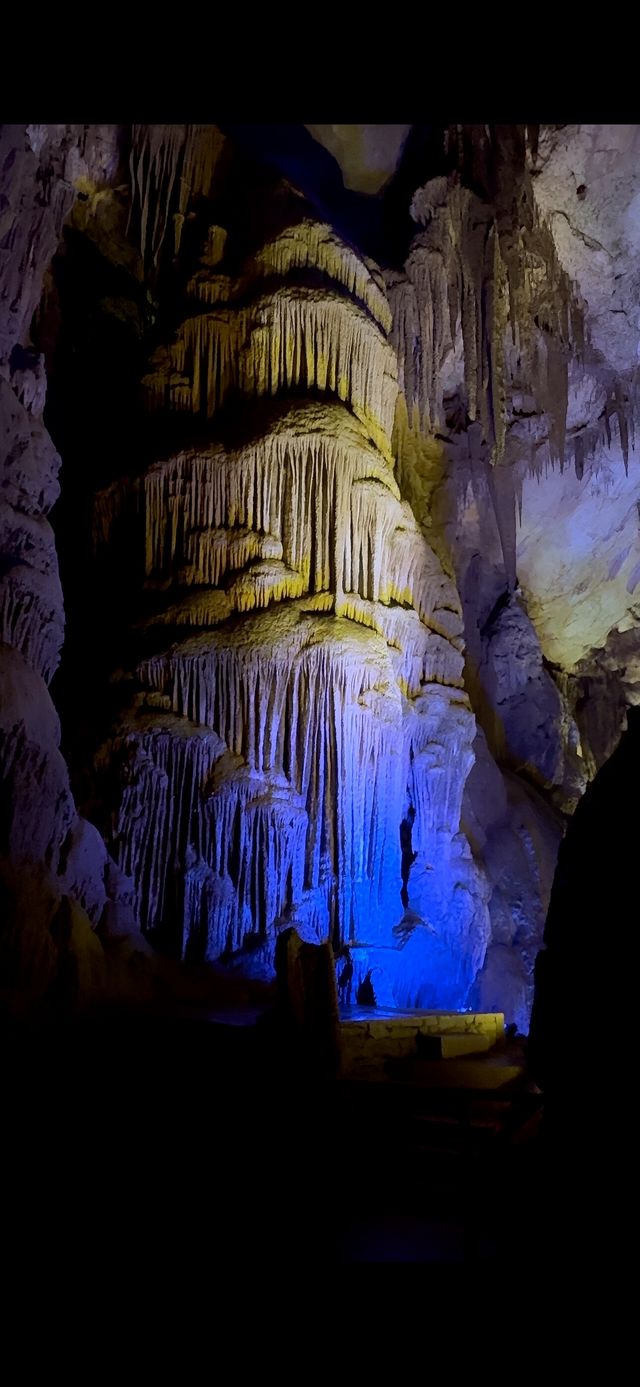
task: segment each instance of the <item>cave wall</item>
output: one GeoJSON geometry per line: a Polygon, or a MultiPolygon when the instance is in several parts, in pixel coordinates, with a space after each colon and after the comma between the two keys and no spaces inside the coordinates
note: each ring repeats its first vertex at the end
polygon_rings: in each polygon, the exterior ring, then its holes
{"type": "MultiPolygon", "coordinates": [[[[634,693],[633,653],[637,646],[634,594],[638,559],[638,460],[634,430],[636,380],[635,357],[620,368],[625,325],[614,303],[606,329],[601,314],[592,340],[590,308],[574,278],[576,262],[554,235],[556,223],[549,215],[549,167],[564,144],[544,135],[541,148],[523,129],[455,127],[445,133],[443,171],[415,193],[411,211],[417,227],[403,269],[387,273],[403,397],[395,425],[400,484],[449,571],[455,574],[464,612],[466,649],[465,682],[479,725],[474,769],[467,784],[463,821],[490,889],[491,941],[473,995],[487,1005],[502,1001],[521,1028],[531,1006],[534,956],[539,948],[557,849],[565,824],[599,763],[614,748],[634,693]]],[[[616,209],[627,227],[628,208],[616,209]]]]}
{"type": "Polygon", "coordinates": [[[3,442],[0,594],[2,714],[2,860],[12,979],[31,973],[35,998],[48,994],[72,955],[76,990],[104,984],[104,952],[114,937],[182,959],[268,980],[280,930],[293,924],[304,939],[352,951],[357,986],[372,983],[379,1004],[500,1008],[524,1031],[559,839],[588,779],[614,744],[635,694],[635,581],[638,546],[634,377],[607,348],[599,314],[596,345],[568,251],[547,214],[563,146],[515,126],[444,129],[437,174],[412,192],[410,242],[393,266],[376,264],[318,212],[307,171],[303,193],[213,126],[3,127],[0,404],[3,442]]]}
{"type": "Polygon", "coordinates": [[[5,912],[2,939],[4,1004],[35,1003],[56,985],[64,959],[79,951],[86,956],[91,974],[91,928],[99,921],[110,889],[117,885],[109,879],[107,852],[97,829],[77,815],[60,746],[60,724],[48,687],[58,665],[64,634],[64,610],[54,536],[48,515],[58,496],[60,459],[43,421],[46,393],[44,358],[31,346],[30,329],[44,279],[74,198],[73,178],[81,172],[102,175],[114,153],[108,142],[93,141],[87,159],[82,155],[85,127],[3,126],[0,136],[2,195],[0,286],[0,434],[2,441],[0,547],[2,638],[0,666],[0,759],[2,787],[0,842],[5,912]]]}

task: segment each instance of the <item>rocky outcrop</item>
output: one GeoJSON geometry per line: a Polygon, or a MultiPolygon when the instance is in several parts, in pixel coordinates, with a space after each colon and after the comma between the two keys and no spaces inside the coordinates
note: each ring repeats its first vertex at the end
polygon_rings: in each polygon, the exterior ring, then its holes
{"type": "Polygon", "coordinates": [[[491,935],[483,965],[475,981],[471,1004],[479,1010],[504,1010],[507,1019],[526,1034],[533,996],[534,963],[541,944],[559,844],[564,830],[563,818],[533,787],[517,775],[499,769],[489,751],[483,733],[479,729],[474,746],[475,762],[466,785],[463,806],[463,824],[487,885],[491,935]]]}
{"type": "Polygon", "coordinates": [[[415,409],[422,427],[434,433],[445,424],[444,400],[454,384],[460,389],[469,422],[479,421],[494,464],[504,460],[510,409],[523,384],[534,387],[551,425],[546,443],[552,457],[564,451],[568,361],[571,353],[582,352],[584,335],[581,307],[568,278],[557,261],[554,244],[546,227],[538,222],[526,190],[526,167],[511,169],[512,181],[523,188],[523,211],[515,218],[502,215],[498,193],[493,201],[481,199],[461,182],[458,174],[434,179],[416,192],[410,211],[420,230],[413,240],[403,276],[391,277],[395,337],[409,418],[415,409]]]}
{"type": "Polygon", "coordinates": [[[480,664],[478,674],[483,696],[485,723],[494,755],[501,764],[512,768],[540,787],[555,792],[557,801],[570,812],[585,787],[585,773],[578,730],[567,703],[566,692],[560,688],[545,666],[536,630],[527,612],[522,596],[519,591],[499,601],[483,627],[480,664]]]}
{"type": "Polygon", "coordinates": [[[451,508],[465,524],[469,495],[490,463],[496,464],[487,483],[499,532],[506,580],[511,589],[519,579],[547,659],[567,669],[603,639],[628,608],[638,563],[634,434],[636,358],[628,359],[621,373],[615,325],[623,320],[612,311],[591,339],[591,319],[575,280],[583,264],[556,243],[546,187],[555,159],[545,138],[534,155],[502,128],[461,127],[453,142],[459,149],[450,174],[432,180],[415,194],[411,210],[418,227],[403,272],[388,275],[400,372],[409,426],[418,432],[451,436],[456,457],[451,470],[451,508]]]}
{"type": "Polygon", "coordinates": [[[605,647],[591,651],[578,665],[568,681],[569,692],[573,703],[575,719],[579,728],[583,753],[591,779],[613,753],[624,730],[627,710],[640,704],[640,651],[636,626],[630,623],[628,629],[614,628],[610,633],[605,647]]]}
{"type": "Polygon", "coordinates": [[[587,779],[571,695],[550,659],[535,622],[536,598],[530,587],[527,502],[532,484],[541,492],[540,473],[567,478],[580,487],[585,456],[566,469],[585,410],[589,410],[594,451],[607,394],[589,366],[578,374],[574,363],[585,356],[584,306],[558,261],[551,235],[536,213],[524,144],[511,168],[511,185],[519,187],[525,209],[515,225],[502,184],[504,169],[488,167],[500,154],[500,136],[495,151],[479,151],[485,162],[474,178],[476,190],[485,183],[485,197],[465,186],[465,153],[450,175],[436,178],[416,193],[411,211],[418,226],[403,273],[387,275],[401,382],[395,434],[401,486],[448,570],[455,574],[462,599],[466,646],[465,683],[481,728],[476,739],[476,764],[467,784],[463,818],[488,903],[492,937],[473,991],[476,1006],[504,1006],[508,1019],[524,1029],[532,996],[533,962],[541,942],[554,862],[563,822],[556,809],[572,812],[587,779]],[[585,373],[594,389],[584,389],[585,373]]]}
{"type": "Polygon", "coordinates": [[[638,211],[640,204],[640,174],[638,168],[640,126],[622,124],[584,125],[544,126],[538,142],[534,188],[535,202],[551,228],[560,261],[573,279],[578,280],[589,306],[589,328],[593,346],[621,377],[635,367],[638,357],[640,271],[636,260],[639,246],[638,211]]]}
{"type": "Polygon", "coordinates": [[[115,131],[100,127],[87,141],[87,126],[3,126],[0,132],[0,163],[4,172],[0,210],[0,892],[3,902],[0,959],[2,1007],[17,1015],[44,1004],[69,1008],[109,993],[107,959],[94,930],[103,919],[107,901],[116,920],[130,887],[115,875],[99,832],[76,813],[66,765],[60,751],[60,722],[47,688],[59,663],[64,631],[64,614],[54,534],[47,516],[58,497],[60,458],[43,422],[46,393],[45,361],[29,342],[30,324],[41,294],[43,280],[75,195],[74,182],[105,177],[117,167],[115,131]]]}

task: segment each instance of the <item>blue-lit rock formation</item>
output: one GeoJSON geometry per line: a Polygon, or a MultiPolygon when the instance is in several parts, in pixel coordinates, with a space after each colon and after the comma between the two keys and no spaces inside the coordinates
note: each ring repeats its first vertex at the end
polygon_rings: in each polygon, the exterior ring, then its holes
{"type": "Polygon", "coordinates": [[[173,342],[158,350],[145,383],[152,409],[198,417],[199,441],[156,462],[127,494],[119,485],[97,499],[97,529],[106,543],[121,504],[133,511],[147,590],[157,597],[145,627],[160,648],[138,665],[136,704],[100,755],[103,768],[118,766],[122,789],[114,811],[112,851],[136,885],[138,913],[148,934],[186,958],[222,959],[250,972],[271,972],[278,931],[293,924],[303,938],[352,950],[355,990],[369,973],[377,1000],[403,1005],[463,1005],[484,956],[489,929],[485,885],[460,827],[462,794],[473,759],[474,720],[463,685],[463,627],[459,597],[398,489],[391,446],[398,371],[388,336],[392,319],[381,276],[328,228],[300,215],[293,200],[293,219],[231,276],[220,229],[210,228],[200,268],[190,282],[191,307],[173,342]],[[229,433],[229,401],[237,431],[234,446],[222,441],[229,433]],[[412,824],[404,860],[401,827],[412,824]]]}

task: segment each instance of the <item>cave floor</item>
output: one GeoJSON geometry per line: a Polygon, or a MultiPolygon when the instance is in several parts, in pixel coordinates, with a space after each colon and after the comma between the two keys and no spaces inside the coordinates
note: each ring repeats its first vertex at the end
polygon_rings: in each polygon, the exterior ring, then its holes
{"type": "Polygon", "coordinates": [[[523,1168],[535,1152],[541,1113],[541,1097],[526,1078],[522,1041],[513,1041],[467,1058],[429,1059],[413,1056],[395,1059],[342,1081],[338,1101],[352,1164],[366,1171],[361,1198],[356,1197],[340,1227],[339,1254],[343,1261],[416,1262],[431,1264],[485,1262],[503,1258],[520,1239],[526,1245],[526,1217],[518,1218],[518,1203],[512,1196],[523,1168]]]}
{"type": "Polygon", "coordinates": [[[528,1232],[522,1186],[532,1181],[527,1169],[535,1158],[540,1100],[524,1077],[521,1049],[512,1046],[467,1060],[397,1060],[385,1077],[312,1081],[303,1067],[277,1056],[264,1029],[242,1014],[167,1019],[148,1015],[44,1028],[14,1027],[3,1045],[3,1105],[9,1137],[6,1153],[18,1195],[14,1210],[22,1243],[27,1225],[40,1247],[72,1243],[79,1257],[128,1247],[132,1258],[186,1258],[193,1241],[232,1259],[251,1256],[261,1264],[345,1265],[356,1262],[467,1266],[525,1254],[528,1232]],[[511,1076],[496,1091],[495,1070],[511,1076]]]}

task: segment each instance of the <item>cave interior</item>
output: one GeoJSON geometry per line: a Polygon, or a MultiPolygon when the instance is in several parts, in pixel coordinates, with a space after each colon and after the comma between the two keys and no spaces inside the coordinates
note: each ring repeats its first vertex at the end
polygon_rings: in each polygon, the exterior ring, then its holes
{"type": "Polygon", "coordinates": [[[286,1226],[290,1258],[461,1263],[522,1256],[547,1205],[520,1192],[537,1185],[552,1141],[554,1180],[576,1144],[598,1145],[580,1096],[602,1059],[594,1043],[585,1069],[576,1038],[592,1006],[618,1007],[620,1043],[631,1005],[640,661],[640,446],[636,436],[640,342],[640,125],[322,125],[229,123],[202,125],[4,125],[0,127],[0,995],[8,1092],[21,1113],[13,1159],[24,1168],[34,1122],[63,1124],[100,1148],[102,1172],[119,1165],[124,1128],[132,1133],[137,1179],[150,1165],[175,1238],[182,1218],[211,1220],[211,1236],[236,1246],[238,1212],[203,1210],[207,1189],[249,1192],[252,1244],[267,1248],[286,1226]],[[180,1132],[192,1175],[173,1209],[180,1132]],[[257,1189],[278,1192],[257,1218],[257,1189]],[[311,1177],[323,1186],[312,1209],[305,1191],[311,1177]]]}

